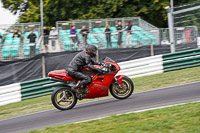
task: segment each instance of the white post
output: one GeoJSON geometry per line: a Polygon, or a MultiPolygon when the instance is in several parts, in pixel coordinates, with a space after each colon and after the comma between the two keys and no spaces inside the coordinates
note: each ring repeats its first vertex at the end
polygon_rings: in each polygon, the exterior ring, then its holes
{"type": "Polygon", "coordinates": [[[174,0],[170,0],[171,12],[171,13],[175,10],[172,8],[174,8],[173,4],[174,6],[173,1],[174,0]]]}
{"type": "Polygon", "coordinates": [[[173,19],[172,8],[168,7],[164,8],[167,9],[168,13],[167,16],[168,14],[168,24],[169,30],[170,44],[171,53],[174,53],[175,52],[175,48],[174,35],[174,26],[173,19]]]}
{"type": "Polygon", "coordinates": [[[41,32],[42,40],[42,44],[44,42],[43,39],[43,0],[40,0],[40,10],[41,24],[41,32]]]}
{"type": "MultiPolygon", "coordinates": [[[[41,24],[41,34],[42,42],[41,40],[43,46],[44,41],[43,40],[43,0],[40,0],[40,10],[41,24]]],[[[45,58],[43,54],[42,59],[42,76],[43,78],[46,77],[46,73],[45,64],[45,58]]]]}
{"type": "Polygon", "coordinates": [[[42,55],[42,77],[45,78],[46,76],[46,68],[45,65],[46,67],[45,62],[45,57],[46,56],[42,55]]]}

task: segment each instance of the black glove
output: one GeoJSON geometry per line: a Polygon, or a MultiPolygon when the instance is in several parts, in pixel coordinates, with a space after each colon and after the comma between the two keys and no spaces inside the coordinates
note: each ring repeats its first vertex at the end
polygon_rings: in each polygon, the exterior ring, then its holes
{"type": "Polygon", "coordinates": [[[98,72],[101,74],[106,74],[108,72],[101,69],[98,69],[98,72]]]}
{"type": "Polygon", "coordinates": [[[105,63],[98,62],[97,65],[103,66],[104,64],[105,63]]]}

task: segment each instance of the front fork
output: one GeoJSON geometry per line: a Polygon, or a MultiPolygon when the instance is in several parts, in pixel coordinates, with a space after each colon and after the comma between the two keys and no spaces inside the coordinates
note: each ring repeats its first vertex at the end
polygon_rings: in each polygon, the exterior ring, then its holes
{"type": "Polygon", "coordinates": [[[114,78],[116,84],[117,82],[117,86],[121,89],[123,88],[122,81],[121,84],[119,82],[117,78],[115,76],[114,78]]]}

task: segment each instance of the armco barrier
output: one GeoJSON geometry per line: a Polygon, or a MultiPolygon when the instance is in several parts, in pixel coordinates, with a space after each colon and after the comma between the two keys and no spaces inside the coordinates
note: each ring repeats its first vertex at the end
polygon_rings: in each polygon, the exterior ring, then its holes
{"type": "MultiPolygon", "coordinates": [[[[132,78],[140,77],[155,74],[171,71],[187,68],[191,67],[200,66],[200,48],[196,49],[173,53],[162,55],[153,56],[140,59],[132,60],[119,63],[121,70],[118,74],[126,75],[132,78]]],[[[3,105],[15,102],[19,102],[19,101],[38,97],[51,94],[52,90],[57,86],[58,86],[64,83],[51,81],[47,78],[41,78],[43,79],[38,79],[20,83],[17,83],[5,86],[1,86],[0,89],[0,106],[3,105]]]]}
{"type": "Polygon", "coordinates": [[[183,51],[174,53],[166,54],[163,55],[163,60],[164,72],[172,71],[177,70],[193,67],[198,66],[200,66],[200,49],[198,48],[199,49],[195,49],[183,51]]]}
{"type": "Polygon", "coordinates": [[[118,75],[122,75],[121,74],[129,76],[131,78],[133,78],[145,76],[154,74],[163,73],[163,66],[162,55],[158,55],[156,56],[148,57],[140,59],[133,60],[119,63],[121,70],[122,71],[119,71],[118,75]]]}
{"type": "Polygon", "coordinates": [[[0,87],[0,106],[3,105],[15,102],[17,102],[21,101],[21,88],[20,83],[16,83],[14,84],[3,86],[0,87]]]}
{"type": "Polygon", "coordinates": [[[51,94],[51,93],[55,87],[56,87],[63,84],[64,83],[56,82],[49,80],[49,78],[41,78],[43,79],[38,79],[25,82],[12,84],[11,85],[1,86],[0,89],[0,106],[3,105],[5,105],[11,103],[17,102],[28,99],[34,98],[51,94]]]}
{"type": "Polygon", "coordinates": [[[21,83],[21,90],[22,100],[24,100],[38,97],[50,94],[54,88],[55,87],[63,84],[64,83],[56,82],[49,80],[49,78],[44,78],[42,79],[38,79],[30,81],[24,82],[21,83]]]}

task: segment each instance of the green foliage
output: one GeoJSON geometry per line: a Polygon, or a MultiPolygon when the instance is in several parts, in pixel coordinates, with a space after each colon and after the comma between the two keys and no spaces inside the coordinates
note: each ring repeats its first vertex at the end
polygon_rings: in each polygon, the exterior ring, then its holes
{"type": "MultiPolygon", "coordinates": [[[[44,12],[44,24],[48,26],[54,26],[56,21],[60,21],[80,19],[86,19],[105,18],[128,17],[140,16],[141,18],[158,27],[167,27],[167,14],[164,8],[169,5],[169,0],[112,0],[43,0],[44,12]]],[[[12,13],[16,14],[18,11],[21,14],[18,22],[40,22],[40,0],[30,0],[26,1],[22,0],[2,0],[4,8],[9,9],[12,13]]],[[[175,1],[175,5],[179,5],[179,4],[188,2],[188,0],[178,0],[180,1],[175,1]]],[[[189,0],[190,2],[195,0],[189,0]]]]}

